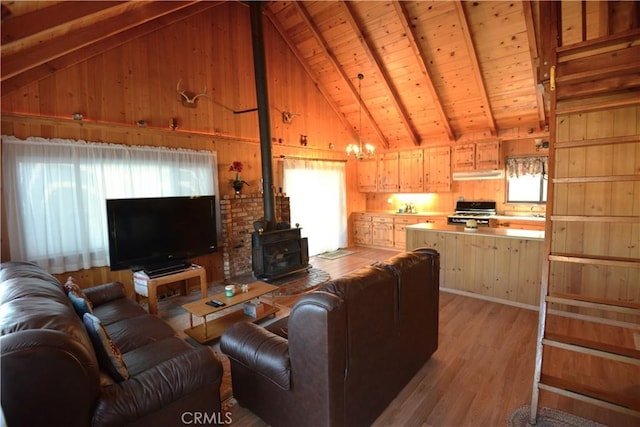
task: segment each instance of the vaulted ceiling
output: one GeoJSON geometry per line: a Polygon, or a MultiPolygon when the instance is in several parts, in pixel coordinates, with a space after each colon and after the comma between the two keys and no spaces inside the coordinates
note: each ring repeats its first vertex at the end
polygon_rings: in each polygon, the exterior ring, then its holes
{"type": "MultiPolygon", "coordinates": [[[[399,141],[416,145],[433,138],[452,141],[464,135],[494,136],[505,130],[517,128],[537,133],[545,129],[548,114],[544,86],[538,83],[537,1],[418,1],[410,2],[388,1],[275,1],[263,3],[264,13],[279,32],[333,108],[354,128],[362,130],[384,147],[396,146],[399,141]]],[[[212,1],[72,1],[2,1],[2,93],[10,92],[128,41],[223,3],[212,1]]]]}

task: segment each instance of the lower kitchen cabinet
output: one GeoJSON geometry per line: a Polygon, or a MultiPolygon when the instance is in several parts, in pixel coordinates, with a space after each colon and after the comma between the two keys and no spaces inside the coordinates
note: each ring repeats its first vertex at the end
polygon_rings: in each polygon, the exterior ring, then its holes
{"type": "Polygon", "coordinates": [[[485,227],[473,232],[464,232],[462,227],[440,226],[429,224],[417,224],[407,227],[407,250],[425,247],[436,249],[440,254],[440,285],[441,289],[478,297],[499,300],[506,303],[525,304],[532,307],[538,306],[539,301],[544,242],[544,233],[539,231],[525,230],[508,230],[485,227]]]}
{"type": "Polygon", "coordinates": [[[353,238],[354,244],[359,245],[372,245],[372,228],[371,215],[360,213],[354,213],[352,216],[353,232],[354,234],[353,238]]]}
{"type": "Polygon", "coordinates": [[[390,216],[372,216],[372,244],[376,246],[387,247],[394,247],[394,219],[390,216]]]}

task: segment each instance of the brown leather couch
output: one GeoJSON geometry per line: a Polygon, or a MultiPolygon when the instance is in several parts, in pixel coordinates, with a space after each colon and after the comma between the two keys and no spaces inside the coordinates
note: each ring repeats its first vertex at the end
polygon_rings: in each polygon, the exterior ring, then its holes
{"type": "Polygon", "coordinates": [[[118,382],[100,368],[95,349],[82,321],[56,278],[33,264],[9,261],[0,266],[0,372],[2,411],[8,426],[153,426],[190,424],[196,419],[220,420],[221,403],[219,390],[222,377],[222,365],[209,347],[195,348],[177,336],[166,322],[150,314],[126,296],[122,283],[113,282],[84,290],[93,305],[93,314],[100,319],[112,341],[119,349],[128,371],[128,379],[118,382]]]}
{"type": "Polygon", "coordinates": [[[431,249],[418,249],[397,255],[386,261],[365,267],[324,285],[319,289],[300,298],[293,307],[285,325],[282,321],[266,329],[251,323],[239,323],[228,329],[221,338],[220,347],[230,358],[233,393],[239,404],[249,409],[269,424],[275,426],[366,426],[372,423],[438,348],[439,254],[431,249]]]}

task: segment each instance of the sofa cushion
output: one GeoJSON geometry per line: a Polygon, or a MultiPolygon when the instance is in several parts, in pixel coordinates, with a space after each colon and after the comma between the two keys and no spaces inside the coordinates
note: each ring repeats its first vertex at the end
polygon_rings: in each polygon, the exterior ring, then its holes
{"type": "Polygon", "coordinates": [[[148,313],[144,315],[121,320],[104,326],[110,336],[122,353],[126,353],[137,348],[175,335],[175,332],[170,325],[157,317],[148,313]]]}
{"type": "Polygon", "coordinates": [[[111,339],[98,318],[89,313],[83,316],[83,321],[94,347],[100,367],[109,374],[118,382],[129,379],[129,372],[120,351],[111,339]]]}
{"type": "Polygon", "coordinates": [[[193,349],[193,347],[177,336],[173,336],[149,344],[124,353],[123,356],[131,376],[135,376],[146,371],[163,362],[178,356],[193,349]]]}
{"type": "Polygon", "coordinates": [[[150,314],[145,309],[134,301],[128,298],[119,298],[108,303],[94,306],[93,309],[93,314],[100,319],[103,324],[107,325],[127,319],[131,319],[150,314]]]}
{"type": "Polygon", "coordinates": [[[93,313],[93,306],[91,302],[81,289],[75,282],[74,277],[69,277],[63,287],[65,292],[70,300],[74,308],[78,314],[81,318],[87,313],[93,313]]]}

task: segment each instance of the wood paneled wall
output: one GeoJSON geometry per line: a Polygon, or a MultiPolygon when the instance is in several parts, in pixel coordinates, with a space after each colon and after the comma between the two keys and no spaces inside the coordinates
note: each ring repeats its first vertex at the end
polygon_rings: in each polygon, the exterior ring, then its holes
{"type": "MultiPolygon", "coordinates": [[[[614,181],[556,183],[554,195],[554,215],[584,217],[582,216],[636,218],[636,221],[555,221],[552,226],[554,253],[583,254],[597,258],[620,259],[640,259],[640,225],[637,220],[640,215],[640,184],[637,180],[621,180],[614,181]]],[[[632,177],[640,174],[640,144],[636,141],[640,133],[640,106],[582,113],[568,114],[559,121],[556,144],[579,142],[576,146],[557,150],[555,161],[555,179],[581,177],[632,177]],[[611,138],[612,143],[589,146],[589,141],[600,141],[611,138]]],[[[552,262],[550,266],[551,272],[550,287],[552,291],[584,294],[589,296],[629,302],[640,302],[640,269],[594,263],[588,264],[552,262]]]]}
{"type": "MultiPolygon", "coordinates": [[[[221,194],[233,194],[229,181],[234,175],[227,170],[233,161],[241,161],[246,165],[241,177],[250,183],[249,192],[258,192],[262,175],[260,153],[257,112],[236,113],[257,108],[248,6],[239,2],[230,2],[100,54],[91,59],[2,97],[2,133],[24,138],[35,136],[127,144],[217,151],[221,194]],[[198,99],[196,108],[185,108],[176,89],[179,80],[183,90],[200,93],[206,85],[208,96],[198,99]],[[71,120],[72,112],[81,112],[85,118],[81,121],[71,120]],[[178,127],[174,132],[168,127],[171,119],[177,119],[178,127]],[[146,120],[147,128],[136,127],[137,120],[146,120]]],[[[277,32],[265,17],[264,26],[273,154],[324,159],[345,159],[345,146],[355,141],[354,131],[344,125],[277,32]],[[282,122],[282,111],[297,114],[290,124],[282,122]],[[300,144],[300,135],[306,135],[306,147],[300,144]]],[[[115,279],[126,282],[129,273],[110,273],[107,269],[75,273],[83,287],[115,279]]],[[[356,190],[354,162],[347,162],[347,184],[351,194],[349,210],[361,210],[365,199],[356,190]]],[[[221,280],[221,257],[217,254],[199,261],[206,266],[209,280],[221,280]]],[[[6,223],[2,220],[2,260],[9,259],[6,223]]],[[[276,190],[283,185],[275,181],[276,190]]]]}

